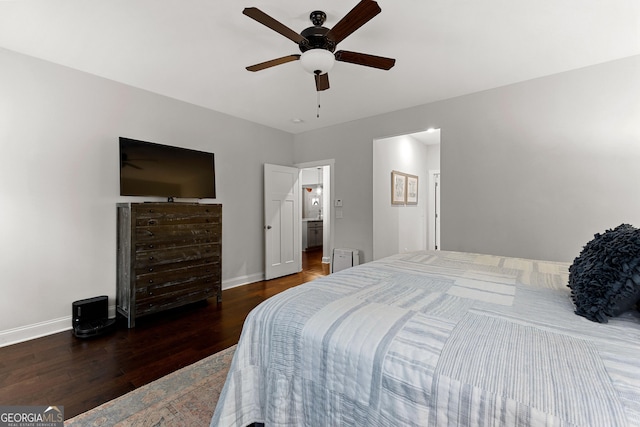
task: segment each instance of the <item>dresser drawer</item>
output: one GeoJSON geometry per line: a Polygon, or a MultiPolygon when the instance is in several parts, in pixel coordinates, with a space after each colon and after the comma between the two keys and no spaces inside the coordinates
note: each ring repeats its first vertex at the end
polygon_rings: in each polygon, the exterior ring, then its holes
{"type": "Polygon", "coordinates": [[[136,240],[134,247],[136,252],[145,251],[171,249],[180,247],[202,245],[221,245],[221,233],[210,231],[212,232],[202,233],[196,232],[191,235],[181,234],[177,234],[170,236],[150,236],[146,238],[136,240]]]}
{"type": "Polygon", "coordinates": [[[213,261],[220,258],[220,246],[217,244],[204,244],[200,245],[195,245],[166,249],[162,249],[143,251],[139,251],[135,253],[135,269],[143,269],[160,265],[200,260],[207,262],[209,259],[213,261]]]}
{"type": "Polygon", "coordinates": [[[184,266],[184,263],[176,264],[168,264],[152,271],[144,270],[139,274],[136,275],[136,287],[143,287],[156,285],[160,285],[177,281],[183,281],[187,278],[191,277],[196,278],[212,276],[220,266],[219,262],[208,264],[196,264],[184,266]],[[174,267],[171,269],[165,269],[165,267],[174,267]]]}
{"type": "Polygon", "coordinates": [[[150,274],[170,274],[176,271],[184,271],[190,269],[204,268],[209,269],[215,272],[219,271],[221,264],[221,259],[219,255],[214,254],[212,257],[206,257],[201,259],[183,260],[171,263],[139,265],[135,267],[134,272],[136,282],[150,274]]]}
{"type": "Polygon", "coordinates": [[[136,298],[138,302],[154,298],[191,290],[197,288],[205,288],[214,287],[220,285],[220,281],[214,274],[211,269],[203,268],[195,268],[182,271],[175,271],[163,274],[154,274],[141,276],[137,279],[136,290],[136,298]]]}
{"type": "Polygon", "coordinates": [[[135,307],[138,316],[154,313],[168,309],[182,306],[186,304],[199,301],[216,296],[219,291],[219,285],[212,284],[201,280],[179,286],[170,287],[157,291],[162,293],[150,295],[146,295],[142,292],[135,293],[137,297],[135,307]]]}
{"type": "Polygon", "coordinates": [[[168,206],[155,204],[146,204],[137,208],[135,214],[135,226],[175,225],[186,224],[221,224],[221,210],[218,206],[212,205],[197,205],[199,206],[177,204],[172,206],[168,206]]]}
{"type": "Polygon", "coordinates": [[[209,239],[217,242],[221,241],[221,228],[210,224],[193,224],[189,225],[167,226],[143,226],[135,228],[135,234],[136,242],[144,243],[149,242],[186,242],[190,241],[197,242],[209,239]]]}

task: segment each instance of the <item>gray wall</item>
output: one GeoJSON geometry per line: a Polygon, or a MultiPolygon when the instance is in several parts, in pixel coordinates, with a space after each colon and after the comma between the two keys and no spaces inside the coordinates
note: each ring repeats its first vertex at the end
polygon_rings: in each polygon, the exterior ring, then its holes
{"type": "Polygon", "coordinates": [[[150,198],[119,197],[118,137],[122,136],[215,152],[217,198],[206,203],[223,203],[223,238],[222,271],[224,287],[259,280],[263,277],[263,163],[293,164],[293,137],[289,134],[53,64],[0,49],[0,252],[0,345],[70,327],[71,303],[76,300],[104,294],[109,296],[111,305],[115,304],[116,262],[116,203],[154,200],[150,198]]]}
{"type": "Polygon", "coordinates": [[[115,296],[115,203],[142,199],[118,197],[118,135],[216,152],[218,198],[207,202],[223,203],[223,283],[225,287],[261,279],[263,272],[262,164],[266,162],[288,165],[335,158],[335,190],[332,197],[342,199],[344,219],[334,219],[335,247],[361,248],[365,262],[373,259],[373,140],[432,128],[441,128],[442,216],[442,248],[554,260],[572,260],[592,234],[625,222],[640,226],[640,96],[640,56],[635,57],[292,136],[279,131],[59,66],[0,49],[0,240],[2,244],[0,260],[0,345],[70,327],[70,302],[95,295],[115,296]]]}
{"type": "Polygon", "coordinates": [[[342,198],[344,205],[344,218],[335,220],[335,246],[360,248],[367,262],[373,259],[372,170],[372,144],[375,139],[420,131],[432,127],[441,129],[441,167],[442,249],[475,252],[539,259],[571,261],[594,234],[624,222],[640,227],[640,55],[469,95],[295,135],[295,162],[302,162],[317,158],[335,158],[335,198],[342,198]]]}

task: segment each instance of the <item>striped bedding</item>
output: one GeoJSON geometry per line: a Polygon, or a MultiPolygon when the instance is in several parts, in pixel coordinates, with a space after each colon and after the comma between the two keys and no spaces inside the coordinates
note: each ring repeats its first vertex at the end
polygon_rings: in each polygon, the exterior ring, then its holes
{"type": "Polygon", "coordinates": [[[397,255],[346,270],[288,290],[265,301],[249,314],[212,421],[211,426],[246,426],[255,422],[276,426],[640,426],[640,316],[634,311],[599,325],[575,314],[567,285],[568,264],[465,253],[424,251],[397,255]]]}

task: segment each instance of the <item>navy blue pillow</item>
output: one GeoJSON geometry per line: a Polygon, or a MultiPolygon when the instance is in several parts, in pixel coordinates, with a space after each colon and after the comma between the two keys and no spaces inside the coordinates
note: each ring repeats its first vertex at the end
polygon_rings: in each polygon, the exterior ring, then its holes
{"type": "Polygon", "coordinates": [[[572,290],[571,295],[576,308],[575,313],[590,320],[602,323],[607,323],[609,317],[615,317],[632,308],[640,301],[640,230],[628,224],[622,224],[614,229],[610,229],[602,234],[595,234],[594,239],[586,244],[569,269],[569,280],[568,287],[572,290]]]}

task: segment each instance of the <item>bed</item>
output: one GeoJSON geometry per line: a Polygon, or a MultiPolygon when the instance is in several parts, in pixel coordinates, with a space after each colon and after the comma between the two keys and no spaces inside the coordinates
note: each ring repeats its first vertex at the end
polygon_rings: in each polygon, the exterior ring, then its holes
{"type": "Polygon", "coordinates": [[[457,252],[423,251],[393,256],[342,271],[290,289],[263,302],[248,315],[232,364],[210,425],[245,427],[254,423],[276,426],[640,426],[640,314],[632,309],[602,325],[576,315],[567,285],[569,264],[457,252]]]}

